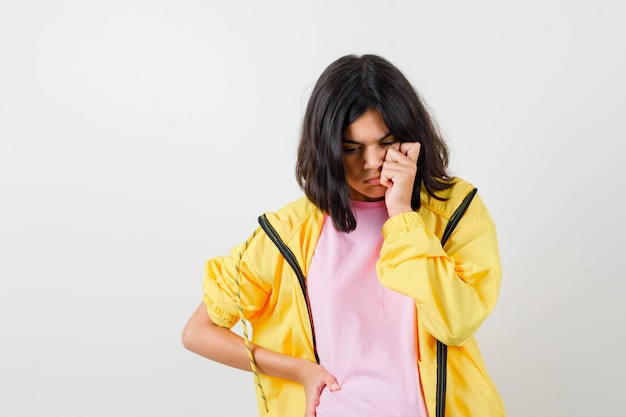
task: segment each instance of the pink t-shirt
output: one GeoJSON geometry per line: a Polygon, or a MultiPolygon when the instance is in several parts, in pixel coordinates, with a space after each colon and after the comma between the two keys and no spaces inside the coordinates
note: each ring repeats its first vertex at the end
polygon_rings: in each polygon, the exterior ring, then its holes
{"type": "Polygon", "coordinates": [[[415,309],[414,300],[384,287],[379,282],[375,268],[383,241],[381,229],[388,216],[384,201],[374,202],[352,201],[357,221],[357,229],[349,233],[337,232],[330,217],[325,217],[321,235],[310,266],[307,282],[319,358],[322,366],[335,376],[342,387],[340,391],[332,392],[327,388],[322,391],[316,417],[427,417],[418,373],[416,356],[415,309]]]}

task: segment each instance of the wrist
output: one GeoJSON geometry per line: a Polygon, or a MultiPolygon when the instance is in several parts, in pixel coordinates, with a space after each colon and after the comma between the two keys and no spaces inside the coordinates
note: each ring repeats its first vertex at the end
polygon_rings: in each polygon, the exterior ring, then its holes
{"type": "Polygon", "coordinates": [[[291,366],[290,379],[302,385],[304,385],[307,378],[313,372],[311,367],[317,364],[307,359],[293,357],[292,365],[291,366]]]}
{"type": "Polygon", "coordinates": [[[389,207],[388,209],[388,213],[390,218],[392,217],[400,214],[413,212],[413,211],[412,207],[408,206],[403,206],[405,207],[389,207]]]}

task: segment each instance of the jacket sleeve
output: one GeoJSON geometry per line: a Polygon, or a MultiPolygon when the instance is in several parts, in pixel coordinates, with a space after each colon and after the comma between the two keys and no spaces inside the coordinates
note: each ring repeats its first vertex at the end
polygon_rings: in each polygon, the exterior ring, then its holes
{"type": "Polygon", "coordinates": [[[496,235],[495,226],[482,200],[477,194],[443,249],[438,236],[426,229],[423,218],[416,212],[400,214],[388,219],[382,229],[384,240],[377,268],[381,283],[386,287],[411,297],[415,300],[421,322],[429,333],[447,345],[460,345],[474,333],[494,308],[498,295],[502,274],[496,235]]]}
{"type": "Polygon", "coordinates": [[[253,262],[254,252],[262,251],[258,237],[256,233],[248,241],[234,247],[227,256],[215,257],[207,261],[203,283],[203,301],[206,305],[209,316],[214,323],[220,326],[229,328],[235,325],[240,318],[239,307],[243,310],[245,318],[249,320],[262,310],[267,301],[272,288],[271,283],[260,279],[253,262]]]}

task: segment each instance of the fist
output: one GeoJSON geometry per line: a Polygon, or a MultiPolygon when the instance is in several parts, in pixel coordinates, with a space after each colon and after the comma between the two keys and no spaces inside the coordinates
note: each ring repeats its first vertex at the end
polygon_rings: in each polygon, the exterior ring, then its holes
{"type": "Polygon", "coordinates": [[[398,214],[412,211],[411,201],[417,168],[417,163],[421,147],[420,142],[402,142],[398,148],[392,148],[388,149],[383,162],[380,179],[380,184],[386,186],[387,190],[385,194],[385,202],[390,217],[398,214]]]}

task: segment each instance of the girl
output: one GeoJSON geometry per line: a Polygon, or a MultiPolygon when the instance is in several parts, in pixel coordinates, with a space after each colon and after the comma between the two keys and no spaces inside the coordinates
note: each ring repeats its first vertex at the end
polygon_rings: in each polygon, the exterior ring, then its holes
{"type": "Polygon", "coordinates": [[[479,352],[474,333],[495,306],[502,276],[494,224],[480,197],[476,195],[443,247],[441,241],[446,226],[465,197],[472,194],[473,185],[448,173],[448,150],[418,94],[397,67],[377,55],[345,56],[332,63],[321,75],[312,92],[303,121],[295,176],[306,196],[259,218],[260,226],[247,241],[234,248],[229,255],[207,261],[203,299],[185,327],[182,335],[184,347],[211,360],[255,373],[260,416],[352,417],[504,416],[504,408],[479,352]],[[229,330],[239,319],[244,321],[244,338],[229,330]],[[246,321],[253,327],[252,340],[248,338],[246,321]]]}

